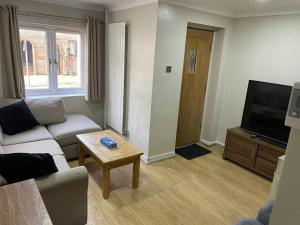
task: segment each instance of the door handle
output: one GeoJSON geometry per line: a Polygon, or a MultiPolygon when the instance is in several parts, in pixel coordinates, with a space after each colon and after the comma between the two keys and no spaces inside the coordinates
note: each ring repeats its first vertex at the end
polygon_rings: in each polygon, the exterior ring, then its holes
{"type": "Polygon", "coordinates": [[[254,151],[252,153],[252,157],[250,158],[254,159],[255,149],[251,150],[254,151]]]}

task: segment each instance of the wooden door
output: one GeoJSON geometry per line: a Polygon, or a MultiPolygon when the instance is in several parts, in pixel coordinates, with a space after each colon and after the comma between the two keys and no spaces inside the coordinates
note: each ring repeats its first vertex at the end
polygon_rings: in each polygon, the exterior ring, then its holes
{"type": "Polygon", "coordinates": [[[187,34],[185,54],[183,73],[180,102],[178,122],[177,132],[176,147],[198,142],[200,138],[201,126],[202,121],[205,97],[208,75],[213,37],[213,32],[209,31],[191,28],[188,28],[187,34]]]}

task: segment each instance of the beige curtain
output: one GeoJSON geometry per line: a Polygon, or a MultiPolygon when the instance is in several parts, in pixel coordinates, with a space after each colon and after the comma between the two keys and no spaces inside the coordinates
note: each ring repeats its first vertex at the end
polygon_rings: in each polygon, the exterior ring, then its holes
{"type": "Polygon", "coordinates": [[[3,91],[3,97],[8,98],[25,98],[25,88],[22,67],[21,54],[20,39],[18,22],[17,13],[17,8],[14,6],[0,6],[0,55],[1,71],[3,91]]]}
{"type": "Polygon", "coordinates": [[[86,101],[99,101],[102,99],[103,91],[102,84],[104,69],[103,65],[104,57],[104,27],[103,22],[99,19],[91,17],[88,17],[87,46],[88,44],[87,51],[88,56],[87,59],[87,67],[86,92],[86,101]]]}

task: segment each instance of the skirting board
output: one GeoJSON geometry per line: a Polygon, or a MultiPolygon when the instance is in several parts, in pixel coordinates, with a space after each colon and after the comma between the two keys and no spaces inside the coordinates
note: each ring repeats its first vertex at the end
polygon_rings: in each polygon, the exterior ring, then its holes
{"type": "Polygon", "coordinates": [[[211,145],[217,144],[223,146],[225,146],[225,144],[219,141],[207,141],[204,139],[199,140],[204,144],[208,146],[213,146],[211,145]]]}
{"type": "Polygon", "coordinates": [[[144,163],[147,164],[153,163],[164,159],[170,158],[175,156],[175,151],[171,151],[173,152],[169,152],[154,156],[148,157],[144,155],[141,158],[144,163]]]}

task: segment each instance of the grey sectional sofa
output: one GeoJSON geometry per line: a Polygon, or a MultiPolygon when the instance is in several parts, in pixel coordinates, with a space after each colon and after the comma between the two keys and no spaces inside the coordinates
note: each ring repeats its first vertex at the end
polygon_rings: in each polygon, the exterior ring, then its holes
{"type": "MultiPolygon", "coordinates": [[[[40,124],[43,124],[32,129],[15,135],[10,136],[3,133],[0,126],[0,153],[48,153],[52,155],[59,172],[43,177],[36,179],[36,183],[44,201],[47,209],[54,225],[82,225],[87,223],[87,200],[88,174],[85,167],[70,168],[66,159],[70,159],[76,157],[76,151],[78,147],[78,142],[76,138],[76,134],[98,131],[102,128],[87,117],[83,115],[65,115],[64,105],[62,99],[52,98],[53,99],[33,100],[26,102],[40,124]]],[[[1,99],[0,106],[4,106],[19,100],[13,100],[1,99]]],[[[6,181],[0,178],[0,185],[4,185],[6,181]]]]}

